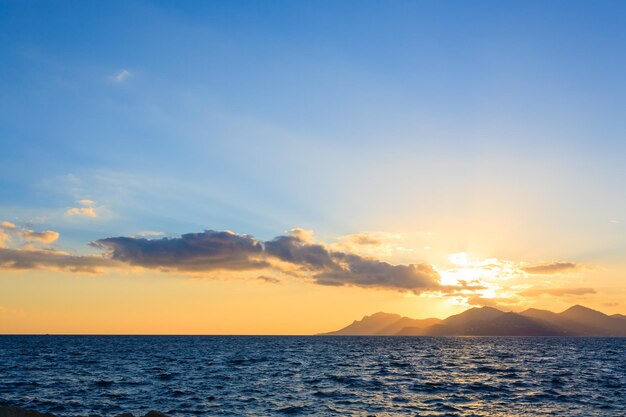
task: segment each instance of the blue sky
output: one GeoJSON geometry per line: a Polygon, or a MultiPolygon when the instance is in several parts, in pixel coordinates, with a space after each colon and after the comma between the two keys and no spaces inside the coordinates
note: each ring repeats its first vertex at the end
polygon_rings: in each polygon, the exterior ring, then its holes
{"type": "Polygon", "coordinates": [[[412,317],[445,317],[473,306],[492,306],[516,312],[531,307],[560,311],[578,303],[609,313],[624,313],[626,296],[626,2],[620,1],[162,1],[0,1],[0,333],[309,334],[336,329],[356,318],[382,310],[412,317]]]}
{"type": "Polygon", "coordinates": [[[275,2],[65,2],[28,2],[0,2],[0,211],[7,220],[60,231],[66,249],[85,251],[85,242],[108,236],[136,234],[147,230],[176,234],[209,228],[234,230],[268,239],[293,227],[313,229],[323,238],[364,231],[449,233],[446,227],[461,230],[459,235],[446,241],[449,251],[464,250],[487,227],[506,231],[514,241],[504,249],[498,239],[480,246],[508,256],[546,258],[557,254],[565,240],[564,258],[616,260],[624,255],[626,120],[626,6],[621,2],[524,1],[512,2],[275,2]],[[94,199],[99,218],[68,218],[64,213],[81,199],[94,199]],[[585,241],[567,248],[576,238],[585,241]]]}

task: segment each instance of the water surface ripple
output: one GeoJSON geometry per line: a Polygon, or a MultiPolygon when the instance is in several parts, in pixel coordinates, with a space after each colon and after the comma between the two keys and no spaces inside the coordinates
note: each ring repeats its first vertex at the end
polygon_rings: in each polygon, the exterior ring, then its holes
{"type": "Polygon", "coordinates": [[[60,416],[111,415],[128,411],[138,415],[154,408],[174,416],[267,416],[290,415],[351,416],[541,416],[626,416],[626,338],[422,337],[277,337],[113,336],[0,336],[0,406],[16,406],[54,413],[60,416]]]}

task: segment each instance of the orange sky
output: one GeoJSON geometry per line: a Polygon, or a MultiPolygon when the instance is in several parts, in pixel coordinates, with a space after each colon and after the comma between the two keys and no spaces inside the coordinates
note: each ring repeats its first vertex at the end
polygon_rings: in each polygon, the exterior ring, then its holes
{"type": "MultiPolygon", "coordinates": [[[[145,267],[120,265],[93,272],[73,272],[55,267],[38,266],[24,270],[5,269],[0,275],[0,333],[164,334],[311,334],[333,330],[377,311],[392,312],[415,318],[437,317],[444,318],[473,306],[492,305],[505,310],[521,310],[530,306],[560,311],[574,304],[581,304],[610,313],[624,312],[621,282],[625,265],[585,265],[572,262],[527,262],[475,257],[465,251],[440,257],[432,247],[414,249],[406,245],[411,242],[400,234],[378,232],[344,236],[326,247],[330,249],[398,263],[415,256],[415,252],[434,252],[431,257],[440,261],[435,265],[441,285],[456,286],[465,281],[474,286],[452,293],[439,289],[417,291],[352,285],[336,286],[318,285],[312,277],[271,268],[240,271],[217,270],[208,272],[156,271],[145,267]]],[[[35,241],[32,246],[20,250],[27,252],[47,252],[35,241]]]]}

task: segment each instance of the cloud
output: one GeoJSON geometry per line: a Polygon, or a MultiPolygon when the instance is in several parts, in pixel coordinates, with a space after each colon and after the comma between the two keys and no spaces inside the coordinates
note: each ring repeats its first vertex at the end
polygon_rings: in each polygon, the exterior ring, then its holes
{"type": "Polygon", "coordinates": [[[83,207],[68,208],[65,213],[66,215],[73,216],[79,216],[93,218],[97,218],[97,212],[94,206],[96,202],[90,199],[82,199],[77,202],[83,207]]]}
{"type": "Polygon", "coordinates": [[[132,75],[131,72],[126,69],[123,69],[117,73],[114,77],[114,80],[118,83],[122,83],[124,82],[132,75]]]}
{"type": "Polygon", "coordinates": [[[95,273],[106,267],[116,266],[115,262],[100,256],[76,256],[61,252],[46,250],[34,250],[14,249],[0,248],[0,269],[11,270],[46,269],[69,271],[72,272],[82,272],[95,273]]]}
{"type": "Polygon", "coordinates": [[[488,298],[479,296],[472,296],[467,299],[467,303],[470,305],[481,306],[485,306],[497,308],[499,305],[498,301],[492,298],[488,298]]]}
{"type": "Polygon", "coordinates": [[[2,230],[0,230],[0,248],[1,248],[5,247],[7,243],[11,241],[11,239],[10,235],[2,230]]]}
{"type": "Polygon", "coordinates": [[[50,230],[39,232],[30,229],[22,228],[18,228],[15,224],[5,221],[0,222],[0,248],[5,247],[7,243],[11,242],[13,237],[17,236],[28,243],[32,243],[33,242],[47,244],[55,242],[59,238],[60,234],[57,232],[50,230]]]}
{"type": "Polygon", "coordinates": [[[288,267],[302,277],[312,278],[313,282],[322,285],[372,287],[418,292],[439,288],[439,275],[430,264],[393,265],[374,258],[368,258],[352,253],[333,251],[323,244],[312,243],[312,233],[295,228],[287,235],[282,235],[268,241],[262,242],[248,235],[242,235],[227,231],[216,231],[210,230],[200,233],[185,234],[178,238],[165,238],[148,240],[144,238],[118,237],[96,240],[92,245],[104,250],[111,259],[128,264],[150,268],[192,272],[206,272],[218,270],[242,270],[272,268],[281,270],[288,267]]]}
{"type": "Polygon", "coordinates": [[[65,214],[71,216],[79,216],[92,218],[96,218],[97,216],[96,210],[92,207],[81,207],[77,208],[71,208],[67,210],[66,210],[65,214]]]}
{"type": "Polygon", "coordinates": [[[382,232],[370,232],[366,233],[358,233],[346,235],[339,238],[337,242],[331,245],[332,250],[345,251],[359,254],[363,256],[379,258],[392,256],[396,252],[412,252],[412,250],[401,246],[396,242],[401,238],[402,235],[382,232]]]}
{"type": "Polygon", "coordinates": [[[476,296],[472,296],[467,298],[467,304],[477,306],[485,306],[497,308],[505,310],[518,308],[519,299],[514,297],[483,297],[478,295],[476,296]]]}
{"type": "Polygon", "coordinates": [[[532,297],[535,296],[545,295],[554,296],[581,295],[591,294],[595,294],[596,290],[592,288],[552,288],[538,287],[535,287],[519,292],[520,295],[532,297]]]}
{"type": "Polygon", "coordinates": [[[304,229],[300,228],[293,228],[287,233],[290,235],[296,238],[301,241],[309,243],[311,243],[315,241],[315,236],[313,231],[311,230],[304,229]]]}
{"type": "Polygon", "coordinates": [[[158,269],[196,272],[220,270],[242,270],[263,268],[269,265],[262,259],[263,249],[261,242],[247,235],[239,235],[229,231],[206,231],[202,233],[193,233],[185,234],[178,238],[170,238],[152,239],[125,237],[116,237],[97,240],[91,245],[106,250],[111,259],[133,265],[158,269]]]}
{"type": "Polygon", "coordinates": [[[29,229],[22,229],[17,233],[25,240],[31,242],[35,242],[42,243],[46,244],[55,242],[59,238],[60,234],[57,232],[49,230],[41,232],[37,232],[29,229]]]}
{"type": "Polygon", "coordinates": [[[6,221],[2,221],[1,223],[0,221],[0,228],[7,230],[12,230],[16,229],[16,225],[10,222],[6,221]]]}
{"type": "Polygon", "coordinates": [[[555,274],[563,272],[581,268],[581,265],[571,262],[553,262],[551,263],[522,267],[521,270],[529,274],[555,274]]]}
{"type": "Polygon", "coordinates": [[[142,231],[138,233],[140,234],[138,235],[145,237],[158,236],[162,236],[166,233],[158,231],[142,231]]]}
{"type": "Polygon", "coordinates": [[[270,284],[278,284],[282,281],[276,278],[263,275],[261,275],[257,277],[257,279],[270,284]]]}
{"type": "MultiPolygon", "coordinates": [[[[77,256],[51,251],[34,250],[30,248],[3,251],[2,268],[10,269],[47,268],[61,270],[91,271],[97,268],[116,267],[138,267],[166,271],[173,271],[195,275],[227,271],[258,271],[259,280],[275,283],[272,273],[277,272],[287,274],[320,285],[388,289],[417,294],[429,293],[452,297],[471,297],[487,290],[487,286],[478,279],[458,277],[443,285],[441,275],[432,265],[424,263],[404,264],[392,264],[374,256],[368,256],[315,242],[313,232],[302,229],[292,229],[288,233],[264,242],[249,235],[225,231],[208,230],[198,233],[190,233],[175,237],[148,238],[144,237],[111,237],[94,241],[90,245],[103,251],[101,256],[77,256]]],[[[42,232],[24,230],[19,233],[32,241],[48,243],[58,239],[58,233],[50,231],[42,232]]],[[[361,236],[357,240],[367,246],[375,242],[361,236]]],[[[156,236],[158,233],[147,232],[146,236],[156,236]]]]}
{"type": "Polygon", "coordinates": [[[270,241],[264,242],[265,253],[269,256],[284,262],[290,263],[310,271],[323,270],[334,267],[335,265],[330,253],[324,245],[312,243],[302,240],[296,235],[279,236],[270,241]]]}
{"type": "Polygon", "coordinates": [[[316,283],[323,285],[352,285],[362,287],[384,288],[402,290],[409,290],[417,293],[429,290],[436,289],[439,285],[439,275],[431,265],[423,264],[395,265],[374,259],[365,258],[352,254],[344,254],[334,253],[333,257],[341,267],[315,275],[316,283]]]}
{"type": "Polygon", "coordinates": [[[344,236],[343,241],[355,245],[364,246],[368,246],[372,245],[376,246],[384,244],[387,240],[387,235],[380,234],[374,233],[359,233],[355,234],[344,236]]]}

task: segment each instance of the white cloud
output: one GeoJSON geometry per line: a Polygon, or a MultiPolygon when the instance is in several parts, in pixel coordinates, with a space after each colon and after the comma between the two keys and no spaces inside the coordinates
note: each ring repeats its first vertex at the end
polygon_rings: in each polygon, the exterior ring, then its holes
{"type": "Polygon", "coordinates": [[[114,77],[114,80],[118,83],[122,83],[126,81],[131,75],[131,72],[125,69],[123,69],[117,73],[114,77]]]}
{"type": "Polygon", "coordinates": [[[91,206],[95,204],[95,201],[88,199],[81,199],[83,200],[79,200],[79,204],[83,205],[84,206],[91,206]]]}
{"type": "Polygon", "coordinates": [[[17,229],[16,228],[15,224],[12,223],[7,221],[4,221],[0,222],[0,228],[11,230],[17,229]]]}
{"type": "Polygon", "coordinates": [[[29,229],[24,229],[19,231],[19,235],[25,240],[31,242],[47,243],[51,243],[59,239],[60,234],[57,232],[49,230],[41,232],[37,232],[29,229]]]}
{"type": "Polygon", "coordinates": [[[67,210],[66,210],[65,214],[71,216],[79,216],[92,218],[96,218],[97,214],[95,208],[91,207],[81,207],[77,208],[71,208],[67,210]]]}
{"type": "Polygon", "coordinates": [[[141,231],[139,234],[139,235],[144,237],[157,236],[162,236],[166,233],[163,232],[155,231],[141,231]]]}
{"type": "Polygon", "coordinates": [[[6,243],[10,242],[11,240],[10,236],[5,232],[2,230],[0,230],[0,248],[1,248],[5,247],[6,243]]]}

